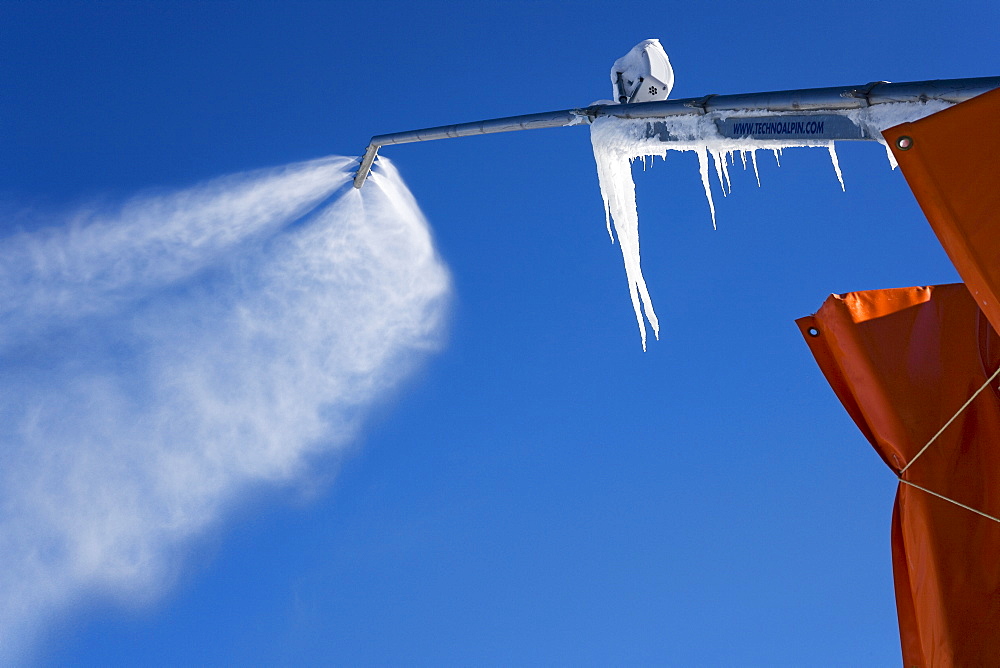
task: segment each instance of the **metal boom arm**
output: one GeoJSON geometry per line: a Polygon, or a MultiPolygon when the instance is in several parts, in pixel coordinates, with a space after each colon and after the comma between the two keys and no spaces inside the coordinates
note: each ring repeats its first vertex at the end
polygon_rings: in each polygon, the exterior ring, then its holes
{"type": "MultiPolygon", "coordinates": [[[[610,104],[508,117],[373,136],[366,150],[354,181],[355,188],[362,188],[381,146],[493,133],[587,124],[602,116],[630,119],[657,119],[680,116],[739,111],[760,112],[763,116],[787,114],[793,112],[810,117],[832,119],[824,133],[816,138],[830,140],[876,140],[846,118],[845,112],[878,104],[938,100],[956,104],[996,88],[1000,88],[1000,77],[972,78],[893,83],[875,82],[860,86],[823,88],[727,95],[709,95],[704,97],[628,104],[610,104]]],[[[717,126],[722,136],[747,137],[746,123],[728,124],[721,122],[717,126]]],[[[661,134],[661,139],[669,142],[669,137],[661,134]]]]}

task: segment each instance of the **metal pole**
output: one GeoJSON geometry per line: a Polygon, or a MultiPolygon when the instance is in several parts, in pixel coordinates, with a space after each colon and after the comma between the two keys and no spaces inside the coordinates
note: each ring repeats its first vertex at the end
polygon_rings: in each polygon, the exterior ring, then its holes
{"type": "Polygon", "coordinates": [[[591,122],[583,112],[576,110],[564,110],[486,120],[376,136],[372,138],[362,159],[360,167],[354,181],[355,188],[361,188],[370,170],[378,150],[382,146],[475,135],[544,128],[559,127],[581,123],[586,124],[591,122]]]}
{"type": "MultiPolygon", "coordinates": [[[[587,124],[602,116],[626,119],[656,119],[721,112],[746,111],[776,114],[795,112],[808,115],[819,112],[841,115],[847,111],[879,104],[925,102],[929,100],[940,100],[956,104],[996,88],[1000,88],[1000,76],[894,83],[874,82],[860,86],[820,88],[730,95],[710,95],[705,97],[629,104],[612,104],[508,117],[374,136],[367,148],[354,181],[355,188],[362,188],[379,148],[383,146],[483,134],[587,124]]],[[[863,134],[846,132],[824,139],[873,139],[863,134]]]]}

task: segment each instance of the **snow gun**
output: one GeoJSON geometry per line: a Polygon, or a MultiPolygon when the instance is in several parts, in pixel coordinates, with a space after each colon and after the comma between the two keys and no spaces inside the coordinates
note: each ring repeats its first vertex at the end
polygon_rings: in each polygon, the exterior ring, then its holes
{"type": "Polygon", "coordinates": [[[667,100],[674,78],[668,58],[657,40],[645,40],[613,64],[611,78],[617,102],[596,103],[586,107],[500,118],[373,136],[361,160],[353,185],[362,188],[380,148],[384,146],[493,133],[590,124],[600,117],[646,120],[646,138],[668,143],[681,139],[671,134],[667,120],[701,115],[714,123],[719,138],[766,146],[768,142],[806,141],[813,143],[849,140],[878,141],[882,139],[878,130],[862,121],[858,111],[890,103],[924,103],[935,100],[950,104],[958,104],[1000,86],[1000,76],[895,83],[878,81],[856,86],[818,88],[742,94],[710,95],[694,98],[667,100]]]}

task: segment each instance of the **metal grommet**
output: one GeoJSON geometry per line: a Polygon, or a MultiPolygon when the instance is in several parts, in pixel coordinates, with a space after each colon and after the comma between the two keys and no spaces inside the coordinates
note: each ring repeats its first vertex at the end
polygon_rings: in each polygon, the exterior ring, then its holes
{"type": "Polygon", "coordinates": [[[899,150],[909,150],[913,145],[913,139],[909,136],[904,135],[897,138],[896,145],[899,150]]]}
{"type": "Polygon", "coordinates": [[[810,327],[807,331],[810,336],[815,337],[819,336],[820,333],[818,329],[814,327],[810,327]]]}

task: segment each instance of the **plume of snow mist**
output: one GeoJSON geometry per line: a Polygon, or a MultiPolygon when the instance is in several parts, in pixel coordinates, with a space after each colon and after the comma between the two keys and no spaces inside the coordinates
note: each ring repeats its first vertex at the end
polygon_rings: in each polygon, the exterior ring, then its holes
{"type": "Polygon", "coordinates": [[[437,345],[450,292],[450,276],[435,252],[425,219],[395,170],[385,160],[362,191],[347,187],[355,160],[332,158],[222,179],[183,192],[135,199],[111,214],[76,214],[63,226],[0,240],[0,500],[0,664],[23,657],[52,616],[90,595],[108,596],[129,604],[151,600],[167,583],[187,542],[213,524],[252,484],[285,482],[303,473],[310,455],[345,446],[356,433],[365,407],[378,400],[437,345]]]}

